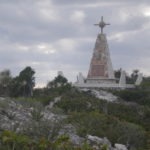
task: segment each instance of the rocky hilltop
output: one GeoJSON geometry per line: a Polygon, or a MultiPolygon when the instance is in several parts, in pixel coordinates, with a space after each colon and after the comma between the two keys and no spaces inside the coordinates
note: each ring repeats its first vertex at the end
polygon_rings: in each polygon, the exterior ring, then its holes
{"type": "Polygon", "coordinates": [[[66,136],[73,147],[75,148],[79,147],[83,149],[83,145],[88,144],[92,149],[121,150],[125,150],[129,149],[133,150],[145,146],[147,137],[146,133],[149,121],[146,118],[149,112],[149,109],[144,109],[144,107],[136,103],[127,102],[122,99],[118,95],[120,94],[115,94],[109,91],[101,90],[91,90],[87,89],[79,90],[74,88],[70,88],[60,94],[60,91],[54,92],[51,91],[51,95],[46,97],[36,98],[6,98],[0,97],[0,120],[1,142],[2,148],[6,143],[2,140],[9,135],[3,132],[12,132],[11,134],[21,135],[26,136],[37,141],[43,137],[48,140],[53,142],[57,141],[60,137],[64,140],[62,137],[66,136]],[[140,124],[137,122],[141,121],[140,124]],[[52,93],[54,94],[52,97],[52,93]]]}

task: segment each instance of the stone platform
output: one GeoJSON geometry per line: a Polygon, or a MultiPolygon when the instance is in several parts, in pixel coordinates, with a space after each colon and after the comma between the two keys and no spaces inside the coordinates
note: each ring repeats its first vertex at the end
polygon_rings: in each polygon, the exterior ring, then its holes
{"type": "Polygon", "coordinates": [[[104,83],[100,84],[94,83],[96,84],[90,83],[74,83],[73,86],[81,88],[100,88],[104,89],[102,88],[106,89],[104,88],[111,89],[124,89],[128,88],[126,89],[131,88],[135,88],[135,85],[131,84],[129,84],[121,85],[116,83],[108,84],[104,83]]]}
{"type": "Polygon", "coordinates": [[[85,83],[90,84],[112,84],[116,83],[116,80],[115,79],[101,78],[87,78],[85,82],[85,83]]]}

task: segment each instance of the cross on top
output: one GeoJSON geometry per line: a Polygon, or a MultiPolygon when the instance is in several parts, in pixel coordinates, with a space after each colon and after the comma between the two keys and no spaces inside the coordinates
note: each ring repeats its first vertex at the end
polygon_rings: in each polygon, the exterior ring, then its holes
{"type": "Polygon", "coordinates": [[[101,29],[101,34],[103,34],[103,28],[107,25],[111,25],[109,23],[105,23],[103,20],[103,16],[102,15],[101,20],[98,24],[93,24],[99,26],[101,29]]]}

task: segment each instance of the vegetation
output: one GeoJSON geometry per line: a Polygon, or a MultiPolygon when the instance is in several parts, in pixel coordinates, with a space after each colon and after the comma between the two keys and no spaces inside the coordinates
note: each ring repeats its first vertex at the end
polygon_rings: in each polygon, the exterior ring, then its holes
{"type": "Polygon", "coordinates": [[[27,68],[23,69],[17,77],[13,78],[12,83],[10,86],[11,90],[11,91],[10,95],[14,97],[22,96],[27,97],[31,97],[32,95],[32,91],[35,84],[35,76],[34,78],[35,71],[30,67],[25,67],[27,68]]]}
{"type": "Polygon", "coordinates": [[[26,150],[93,150],[89,145],[85,144],[84,144],[80,147],[75,146],[69,141],[69,137],[65,135],[63,135],[59,137],[54,141],[51,141],[43,137],[37,140],[36,141],[31,138],[28,136],[20,134],[17,134],[13,132],[9,131],[3,131],[0,136],[0,138],[1,150],[21,150],[19,149],[26,150]]]}
{"type": "Polygon", "coordinates": [[[55,79],[49,82],[48,81],[47,88],[54,88],[66,85],[68,81],[66,78],[60,75],[59,74],[56,78],[55,76],[55,79]]]}
{"type": "Polygon", "coordinates": [[[5,70],[1,72],[0,73],[0,95],[4,96],[19,97],[17,96],[31,97],[32,95],[33,88],[35,84],[35,78],[34,76],[35,72],[32,68],[28,66],[19,73],[19,76],[17,76],[13,78],[12,78],[9,70],[5,70]]]}
{"type": "Polygon", "coordinates": [[[69,122],[74,123],[77,128],[78,134],[85,137],[87,134],[99,136],[97,137],[106,137],[111,140],[112,144],[118,143],[122,143],[131,147],[136,147],[138,150],[138,147],[141,147],[147,143],[145,143],[146,139],[145,132],[140,126],[124,121],[120,121],[118,118],[110,116],[111,115],[105,115],[98,112],[92,112],[88,113],[88,116],[87,113],[73,113],[70,115],[69,122]]]}
{"type": "Polygon", "coordinates": [[[106,101],[97,99],[90,95],[89,92],[80,92],[76,90],[72,90],[72,92],[66,93],[63,97],[62,95],[62,100],[56,104],[57,106],[64,110],[65,113],[68,113],[69,117],[68,122],[74,124],[78,130],[78,134],[81,136],[85,136],[87,134],[96,135],[101,137],[105,137],[105,136],[109,138],[111,142],[116,143],[118,142],[126,144],[128,143],[132,147],[136,147],[137,150],[139,146],[140,147],[144,147],[146,146],[146,142],[149,137],[148,136],[150,130],[149,125],[150,109],[148,106],[144,106],[136,104],[129,104],[125,102],[117,103],[108,102],[106,101]],[[131,141],[129,137],[134,137],[131,141]],[[141,145],[140,143],[139,141],[141,141],[141,145]],[[137,135],[134,134],[139,134],[137,135]]]}
{"type": "MultiPolygon", "coordinates": [[[[134,84],[138,76],[139,71],[140,70],[136,69],[132,71],[131,75],[126,74],[126,82],[129,84],[134,84]]],[[[122,69],[121,68],[119,69],[114,71],[115,77],[117,80],[118,83],[121,76],[121,73],[122,69]]]]}
{"type": "Polygon", "coordinates": [[[9,95],[10,91],[10,86],[12,79],[11,75],[10,70],[2,70],[4,71],[0,72],[0,94],[1,96],[5,96],[9,95]]]}
{"type": "MultiPolygon", "coordinates": [[[[21,132],[17,133],[10,131],[0,131],[0,149],[5,150],[21,150],[19,149],[28,150],[92,150],[92,148],[86,143],[79,147],[75,146],[69,140],[68,136],[64,135],[59,137],[58,134],[59,130],[63,124],[72,124],[76,129],[79,136],[86,138],[87,133],[94,136],[106,137],[110,140],[112,144],[119,143],[127,145],[130,150],[146,150],[150,149],[150,101],[150,77],[145,77],[141,85],[131,90],[116,90],[109,91],[120,98],[120,101],[116,102],[109,102],[95,98],[90,91],[83,92],[73,87],[68,82],[66,78],[62,76],[58,76],[51,81],[49,81],[46,87],[39,89],[33,89],[35,82],[35,78],[34,76],[35,72],[31,67],[27,67],[21,71],[18,76],[13,78],[9,70],[5,70],[0,73],[0,96],[4,96],[15,97],[15,101],[21,104],[25,107],[32,107],[31,116],[33,121],[25,126],[28,127],[21,132]],[[57,97],[61,97],[61,100],[54,104],[53,111],[62,114],[64,114],[69,117],[61,122],[44,121],[42,112],[45,107],[57,97]]],[[[134,70],[132,74],[127,79],[129,83],[134,83],[137,77],[138,70],[134,70]]],[[[3,113],[6,113],[8,117],[13,119],[13,113],[12,115],[3,110],[3,113]]],[[[120,77],[120,69],[115,73],[118,78],[120,77]]],[[[106,150],[108,145],[103,145],[101,149],[106,150]]],[[[5,110],[5,104],[0,104],[5,110]]]]}

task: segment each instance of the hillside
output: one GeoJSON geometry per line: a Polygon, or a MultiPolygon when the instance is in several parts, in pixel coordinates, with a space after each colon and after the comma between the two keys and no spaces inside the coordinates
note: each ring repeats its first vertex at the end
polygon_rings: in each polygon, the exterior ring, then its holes
{"type": "Polygon", "coordinates": [[[100,149],[104,150],[108,149],[115,150],[123,150],[127,149],[134,150],[144,150],[149,149],[150,117],[149,92],[143,93],[143,90],[137,89],[130,91],[126,90],[122,91],[105,91],[96,89],[93,91],[87,89],[82,91],[78,89],[74,88],[68,84],[59,87],[39,89],[34,90],[34,96],[31,98],[0,98],[0,129],[1,133],[0,138],[0,146],[2,150],[7,150],[11,149],[18,150],[21,148],[27,150],[33,149],[34,150],[50,150],[48,149],[59,150],[81,149],[85,150],[100,149]],[[140,92],[142,96],[140,97],[140,92]]]}

